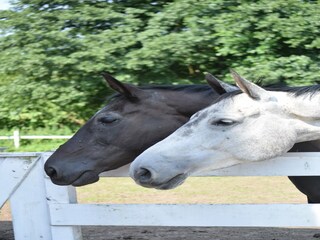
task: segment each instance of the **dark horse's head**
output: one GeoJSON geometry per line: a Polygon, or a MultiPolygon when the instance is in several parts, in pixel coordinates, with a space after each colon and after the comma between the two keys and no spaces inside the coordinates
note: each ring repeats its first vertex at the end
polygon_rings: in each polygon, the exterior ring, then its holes
{"type": "Polygon", "coordinates": [[[57,149],[47,161],[45,165],[45,170],[48,175],[55,184],[80,186],[92,183],[98,181],[100,173],[106,171],[118,168],[131,162],[141,153],[146,149],[169,135],[186,122],[194,113],[207,106],[219,95],[219,88],[214,81],[208,80],[213,89],[206,85],[159,86],[147,87],[138,87],[120,82],[108,74],[103,74],[109,86],[118,92],[105,107],[99,111],[69,140],[57,149]]]}

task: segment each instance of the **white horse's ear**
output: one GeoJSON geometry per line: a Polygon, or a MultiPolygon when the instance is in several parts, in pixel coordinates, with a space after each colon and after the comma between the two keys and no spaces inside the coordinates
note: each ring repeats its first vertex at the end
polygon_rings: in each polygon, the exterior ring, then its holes
{"type": "Polygon", "coordinates": [[[214,89],[217,93],[221,94],[225,94],[224,93],[235,91],[240,89],[237,87],[226,83],[213,76],[212,74],[208,73],[206,73],[205,76],[205,78],[207,82],[213,90],[214,89]]]}
{"type": "Polygon", "coordinates": [[[270,101],[277,101],[276,97],[271,94],[266,90],[251,82],[242,77],[235,71],[231,69],[230,70],[230,71],[237,85],[241,90],[243,92],[253,99],[257,100],[270,101]]]}

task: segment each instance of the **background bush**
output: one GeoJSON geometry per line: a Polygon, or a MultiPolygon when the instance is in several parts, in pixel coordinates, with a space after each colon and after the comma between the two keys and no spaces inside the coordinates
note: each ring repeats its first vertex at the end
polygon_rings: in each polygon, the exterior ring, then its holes
{"type": "Polygon", "coordinates": [[[99,73],[104,70],[109,72],[119,79],[133,84],[175,84],[203,82],[203,72],[211,72],[222,79],[230,80],[228,69],[233,67],[249,79],[262,79],[264,83],[283,83],[291,85],[301,85],[319,83],[320,47],[320,23],[319,19],[320,1],[284,0],[273,1],[265,0],[250,1],[238,0],[229,1],[219,0],[197,0],[154,1],[124,0],[105,1],[93,0],[15,0],[11,9],[0,12],[0,129],[22,128],[27,130],[38,129],[67,129],[66,132],[75,130],[105,103],[105,97],[111,93],[105,86],[99,73]]]}

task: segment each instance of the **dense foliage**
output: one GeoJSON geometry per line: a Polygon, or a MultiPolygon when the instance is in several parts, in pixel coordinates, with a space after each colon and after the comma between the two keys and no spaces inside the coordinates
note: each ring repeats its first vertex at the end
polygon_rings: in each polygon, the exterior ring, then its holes
{"type": "Polygon", "coordinates": [[[0,128],[30,128],[67,126],[71,128],[76,128],[92,115],[104,101],[105,97],[110,93],[104,85],[99,73],[105,69],[121,80],[137,84],[152,83],[197,83],[203,80],[203,72],[211,72],[222,79],[229,79],[228,70],[231,66],[250,79],[263,79],[266,84],[278,82],[294,85],[312,84],[319,82],[320,48],[320,1],[284,0],[273,1],[265,0],[250,1],[240,0],[227,1],[221,0],[182,0],[166,1],[134,0],[109,0],[15,0],[11,9],[0,12],[0,128]]]}

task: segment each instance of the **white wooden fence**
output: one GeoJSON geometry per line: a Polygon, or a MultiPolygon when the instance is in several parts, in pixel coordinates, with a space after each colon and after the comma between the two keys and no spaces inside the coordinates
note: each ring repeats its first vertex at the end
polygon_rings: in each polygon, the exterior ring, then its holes
{"type": "MultiPolygon", "coordinates": [[[[46,153],[0,153],[0,209],[8,199],[10,202],[13,219],[14,232],[16,240],[44,240],[81,240],[81,225],[142,226],[247,226],[282,227],[286,226],[305,227],[320,227],[320,204],[228,204],[115,204],[76,204],[76,193],[74,187],[63,187],[52,184],[49,178],[44,175],[43,164],[50,154],[46,153]]],[[[283,157],[267,161],[237,166],[210,172],[204,175],[260,176],[299,175],[320,175],[320,153],[289,153],[283,157]]],[[[104,176],[127,176],[127,167],[110,172],[104,176]]]]}
{"type": "Polygon", "coordinates": [[[30,135],[24,136],[26,135],[20,135],[20,131],[18,130],[14,130],[12,136],[0,136],[0,140],[13,140],[14,147],[17,149],[20,147],[20,140],[23,139],[30,139],[28,140],[37,139],[69,139],[73,136],[69,135],[30,135]]]}

